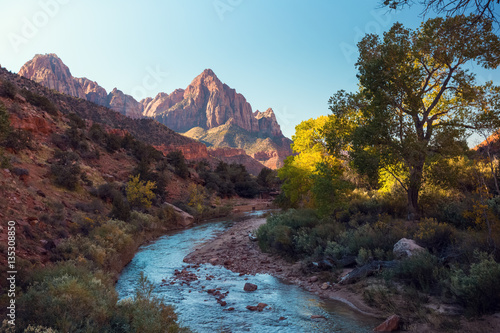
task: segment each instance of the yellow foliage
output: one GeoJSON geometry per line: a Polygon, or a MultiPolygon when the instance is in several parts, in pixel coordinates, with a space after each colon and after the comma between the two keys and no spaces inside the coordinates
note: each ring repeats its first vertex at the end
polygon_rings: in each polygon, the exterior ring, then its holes
{"type": "Polygon", "coordinates": [[[126,193],[127,199],[132,206],[147,208],[151,207],[151,201],[155,195],[153,191],[156,187],[155,182],[148,181],[146,182],[140,180],[140,174],[135,176],[130,176],[130,180],[127,184],[126,193]]]}
{"type": "Polygon", "coordinates": [[[189,201],[188,205],[194,207],[199,214],[203,213],[208,196],[206,192],[204,187],[198,184],[190,184],[189,187],[189,201]]]}

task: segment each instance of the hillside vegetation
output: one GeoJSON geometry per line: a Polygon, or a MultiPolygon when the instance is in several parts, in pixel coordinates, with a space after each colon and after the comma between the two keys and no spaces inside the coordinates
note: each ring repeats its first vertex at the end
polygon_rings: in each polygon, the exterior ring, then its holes
{"type": "MultiPolygon", "coordinates": [[[[133,256],[138,247],[145,241],[163,234],[167,231],[189,226],[166,202],[173,203],[194,216],[195,221],[228,214],[232,208],[223,205],[222,199],[235,196],[252,197],[265,190],[266,185],[248,173],[244,166],[202,161],[195,163],[186,161],[181,151],[160,152],[151,144],[167,144],[173,147],[194,142],[151,120],[134,120],[86,101],[54,92],[0,69],[0,197],[0,216],[2,221],[16,221],[16,322],[15,331],[102,332],[181,332],[174,310],[151,295],[153,287],[144,276],[134,298],[119,302],[113,285],[117,275],[133,256]]],[[[1,269],[7,272],[7,228],[3,226],[1,234],[1,269]]],[[[6,312],[8,299],[5,292],[0,299],[2,312],[6,312]]],[[[13,327],[5,322],[2,330],[13,327]]]]}

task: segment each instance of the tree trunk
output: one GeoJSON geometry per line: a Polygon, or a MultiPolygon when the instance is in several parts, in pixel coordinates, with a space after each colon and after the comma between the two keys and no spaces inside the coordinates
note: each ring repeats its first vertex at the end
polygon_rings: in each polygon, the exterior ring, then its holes
{"type": "Polygon", "coordinates": [[[420,217],[420,213],[418,203],[419,192],[421,187],[423,171],[424,161],[416,163],[417,164],[410,168],[410,176],[408,188],[407,192],[408,196],[408,213],[407,220],[418,220],[420,217]]]}

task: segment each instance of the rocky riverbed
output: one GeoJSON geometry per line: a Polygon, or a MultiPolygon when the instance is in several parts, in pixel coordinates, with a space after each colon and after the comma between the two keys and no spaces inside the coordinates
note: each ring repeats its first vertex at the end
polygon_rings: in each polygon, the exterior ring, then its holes
{"type": "Polygon", "coordinates": [[[256,241],[252,241],[249,234],[256,230],[260,225],[266,222],[266,218],[252,218],[235,224],[216,238],[204,244],[184,258],[184,262],[194,264],[206,263],[223,266],[231,271],[246,275],[254,275],[258,273],[269,274],[299,286],[322,297],[340,301],[359,311],[364,314],[380,318],[385,318],[383,313],[366,305],[360,294],[349,291],[347,287],[323,281],[317,275],[306,275],[302,273],[300,263],[290,263],[280,257],[261,252],[256,241]]]}

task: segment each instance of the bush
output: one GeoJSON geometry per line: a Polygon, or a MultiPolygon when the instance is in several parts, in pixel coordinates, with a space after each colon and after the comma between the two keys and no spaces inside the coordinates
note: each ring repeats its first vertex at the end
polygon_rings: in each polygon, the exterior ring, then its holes
{"type": "Polygon", "coordinates": [[[0,96],[6,97],[12,99],[14,98],[17,92],[17,88],[14,84],[9,81],[2,80],[1,82],[0,91],[0,96]]]}
{"type": "Polygon", "coordinates": [[[442,251],[452,244],[454,240],[454,229],[445,223],[438,223],[435,219],[429,218],[422,218],[419,223],[419,229],[415,235],[415,239],[419,242],[419,244],[427,248],[432,249],[437,253],[442,251]]]}
{"type": "Polygon", "coordinates": [[[188,332],[188,330],[180,327],[177,322],[177,317],[174,311],[173,307],[165,305],[160,298],[153,296],[154,285],[141,273],[138,287],[137,287],[134,299],[127,299],[123,300],[118,303],[117,312],[112,321],[116,324],[120,323],[128,328],[126,331],[147,333],[166,332],[188,332]]]}
{"type": "Polygon", "coordinates": [[[293,258],[297,257],[300,251],[296,246],[294,242],[294,238],[300,237],[299,232],[300,229],[309,229],[315,226],[320,222],[315,212],[311,210],[298,210],[290,209],[289,211],[271,215],[267,220],[266,224],[260,226],[257,232],[259,246],[263,251],[270,252],[276,252],[286,257],[293,258]]]}
{"type": "Polygon", "coordinates": [[[174,151],[176,152],[171,152],[166,155],[166,160],[167,158],[168,163],[174,166],[174,173],[178,176],[185,179],[189,176],[189,171],[184,157],[182,152],[180,151],[174,151]]]}
{"type": "Polygon", "coordinates": [[[137,231],[150,230],[156,228],[158,225],[158,219],[155,217],[151,215],[134,211],[130,214],[130,216],[129,223],[135,227],[137,231]]]}
{"type": "Polygon", "coordinates": [[[156,183],[149,181],[145,182],[140,180],[140,175],[135,176],[131,176],[126,188],[126,194],[128,202],[133,206],[140,208],[149,208],[152,204],[151,200],[156,196],[153,191],[156,187],[156,183]]]}
{"type": "Polygon", "coordinates": [[[111,217],[119,219],[124,221],[128,221],[130,217],[131,211],[129,203],[126,201],[124,197],[120,194],[119,196],[115,196],[113,200],[112,207],[110,214],[111,217]]]}
{"type": "Polygon", "coordinates": [[[443,275],[446,271],[444,269],[440,269],[441,265],[438,258],[426,251],[422,251],[414,255],[399,262],[398,267],[393,270],[394,276],[402,280],[407,284],[419,290],[426,292],[430,292],[434,288],[439,287],[439,282],[442,281],[443,275]]]}
{"type": "Polygon", "coordinates": [[[58,111],[56,107],[49,99],[44,96],[33,93],[30,91],[22,88],[21,93],[29,103],[33,105],[42,109],[48,113],[54,116],[58,114],[58,111]]]}
{"type": "Polygon", "coordinates": [[[54,154],[55,161],[51,166],[51,172],[54,177],[55,184],[63,187],[69,190],[75,190],[78,184],[81,170],[78,162],[79,158],[78,155],[72,152],[65,152],[58,150],[54,154]]]}
{"type": "Polygon", "coordinates": [[[101,274],[94,274],[82,267],[78,267],[71,263],[64,263],[54,267],[35,272],[31,285],[26,292],[19,297],[18,315],[16,324],[20,327],[26,327],[31,324],[40,325],[63,332],[100,332],[104,331],[113,313],[113,309],[118,299],[110,281],[101,274]]]}
{"type": "Polygon", "coordinates": [[[459,303],[465,307],[468,315],[480,315],[497,311],[500,307],[500,264],[495,261],[492,256],[489,256],[485,253],[476,252],[476,256],[479,258],[479,262],[472,264],[468,274],[460,269],[455,269],[452,273],[450,280],[450,287],[452,293],[459,303]]]}
{"type": "Polygon", "coordinates": [[[26,149],[33,149],[32,142],[32,134],[25,130],[18,128],[9,132],[3,144],[6,148],[10,148],[16,152],[26,149]]]}

